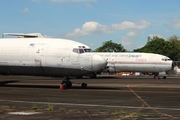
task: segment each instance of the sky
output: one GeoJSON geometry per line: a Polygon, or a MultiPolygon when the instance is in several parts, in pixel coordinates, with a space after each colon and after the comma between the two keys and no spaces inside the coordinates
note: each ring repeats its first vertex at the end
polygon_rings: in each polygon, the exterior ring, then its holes
{"type": "Polygon", "coordinates": [[[175,35],[180,37],[180,0],[15,0],[0,0],[0,34],[7,33],[41,33],[44,37],[63,38],[77,41],[85,44],[92,48],[92,50],[102,46],[103,42],[111,40],[116,43],[122,44],[125,49],[129,51],[133,51],[135,49],[143,47],[147,42],[148,35],[149,37],[158,36],[167,39],[170,37],[175,35]]]}

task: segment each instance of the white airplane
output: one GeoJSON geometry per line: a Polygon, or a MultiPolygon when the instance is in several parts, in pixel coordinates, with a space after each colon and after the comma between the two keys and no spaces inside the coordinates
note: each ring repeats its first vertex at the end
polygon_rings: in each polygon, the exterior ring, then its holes
{"type": "Polygon", "coordinates": [[[105,72],[150,72],[154,73],[154,78],[157,77],[159,78],[160,73],[162,75],[165,80],[166,76],[165,72],[173,69],[173,61],[168,57],[163,55],[150,53],[146,53],[130,52],[114,52],[110,53],[104,52],[97,52],[95,53],[105,58],[108,62],[106,69],[102,70],[105,72]]]}
{"type": "Polygon", "coordinates": [[[42,35],[36,34],[30,34],[6,33],[5,35],[11,35],[21,37],[19,38],[4,38],[0,39],[0,74],[5,75],[26,75],[41,76],[45,76],[68,77],[61,83],[71,88],[72,84],[69,79],[70,76],[81,76],[90,73],[100,71],[107,66],[107,62],[104,58],[100,56],[95,53],[91,52],[91,49],[87,45],[77,42],[70,40],[65,39],[47,38],[43,38],[42,35]],[[83,52],[85,54],[79,54],[83,52]]]}

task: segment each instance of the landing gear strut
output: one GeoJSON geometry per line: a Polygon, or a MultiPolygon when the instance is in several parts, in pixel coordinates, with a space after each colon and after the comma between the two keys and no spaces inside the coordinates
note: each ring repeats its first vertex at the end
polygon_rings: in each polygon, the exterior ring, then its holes
{"type": "Polygon", "coordinates": [[[159,73],[154,73],[154,79],[160,79],[159,73]]]}
{"type": "Polygon", "coordinates": [[[65,85],[66,88],[71,88],[72,86],[72,82],[71,82],[69,77],[66,77],[66,79],[62,81],[61,85],[65,85]]]}
{"type": "Polygon", "coordinates": [[[160,79],[159,75],[154,75],[154,79],[160,79]]]}
{"type": "Polygon", "coordinates": [[[154,79],[160,79],[160,76],[162,76],[164,80],[165,78],[166,80],[167,74],[166,72],[160,72],[158,73],[154,73],[154,79]]]}
{"type": "MultiPolygon", "coordinates": [[[[67,89],[72,87],[72,82],[71,82],[69,77],[65,77],[67,78],[63,80],[60,86],[61,91],[62,90],[67,89]]],[[[87,84],[86,83],[82,83],[81,86],[81,88],[87,88],[87,84]]]]}

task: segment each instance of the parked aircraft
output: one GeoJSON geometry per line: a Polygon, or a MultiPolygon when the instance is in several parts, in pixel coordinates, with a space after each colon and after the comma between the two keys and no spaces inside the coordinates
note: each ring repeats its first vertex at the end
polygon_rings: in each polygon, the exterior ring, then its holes
{"type": "Polygon", "coordinates": [[[102,52],[97,52],[95,53],[105,58],[108,62],[106,69],[102,70],[105,72],[150,72],[154,73],[154,77],[158,77],[159,79],[159,75],[162,74],[164,79],[166,78],[166,76],[165,72],[173,69],[173,61],[168,57],[163,55],[150,53],[146,53],[130,52],[114,52],[110,53],[102,52]],[[164,76],[163,74],[164,72],[164,76]]]}
{"type": "Polygon", "coordinates": [[[44,38],[38,34],[25,34],[12,33],[4,35],[13,35],[21,38],[4,38],[0,39],[0,74],[5,75],[23,75],[44,76],[67,77],[62,83],[69,87],[73,86],[69,79],[70,76],[81,76],[90,73],[100,71],[107,66],[107,62],[104,58],[100,56],[95,53],[91,52],[91,49],[87,45],[77,42],[70,40],[64,39],[48,38],[44,38]],[[79,54],[84,52],[84,54],[79,54]]]}

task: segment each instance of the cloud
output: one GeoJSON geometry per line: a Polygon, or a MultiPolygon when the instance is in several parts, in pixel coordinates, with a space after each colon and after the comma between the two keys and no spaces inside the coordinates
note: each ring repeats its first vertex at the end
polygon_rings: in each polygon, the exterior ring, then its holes
{"type": "Polygon", "coordinates": [[[119,24],[112,24],[112,28],[114,29],[121,30],[136,29],[142,29],[150,27],[152,25],[150,23],[144,20],[142,20],[140,21],[135,23],[133,22],[125,21],[119,24]]]}
{"type": "Polygon", "coordinates": [[[133,43],[132,39],[126,36],[122,36],[120,39],[120,43],[125,47],[130,47],[134,44],[133,43]]]}
{"type": "Polygon", "coordinates": [[[153,37],[157,37],[162,38],[166,40],[168,39],[159,34],[149,34],[148,37],[151,37],[149,38],[153,39],[153,37]]]}
{"type": "Polygon", "coordinates": [[[25,8],[21,11],[24,13],[29,12],[29,9],[27,8],[25,8]]]}
{"type": "Polygon", "coordinates": [[[136,32],[131,31],[127,33],[126,36],[130,36],[130,37],[138,35],[136,33],[136,32]]]}
{"type": "Polygon", "coordinates": [[[109,28],[107,26],[99,24],[98,22],[90,21],[92,22],[87,22],[84,24],[83,24],[82,28],[76,28],[73,32],[66,34],[66,37],[71,37],[84,36],[92,34],[98,34],[109,33],[111,32],[109,28]]]}
{"type": "Polygon", "coordinates": [[[152,38],[158,36],[156,37],[162,38],[162,36],[158,34],[149,34],[148,37],[152,38]]]}
{"type": "Polygon", "coordinates": [[[175,19],[172,21],[173,23],[174,28],[180,28],[180,19],[175,19]]]}
{"type": "Polygon", "coordinates": [[[149,22],[142,20],[136,23],[131,22],[127,21],[125,21],[119,24],[113,24],[110,26],[103,25],[97,22],[93,21],[84,23],[81,28],[76,28],[74,31],[67,34],[66,35],[67,38],[72,37],[86,36],[94,34],[107,34],[112,33],[116,31],[123,30],[128,30],[127,34],[125,35],[130,37],[135,36],[139,35],[138,34],[138,30],[144,29],[149,27],[152,25],[149,22]]]}
{"type": "Polygon", "coordinates": [[[98,0],[51,0],[49,1],[56,2],[96,2],[98,0]]]}

